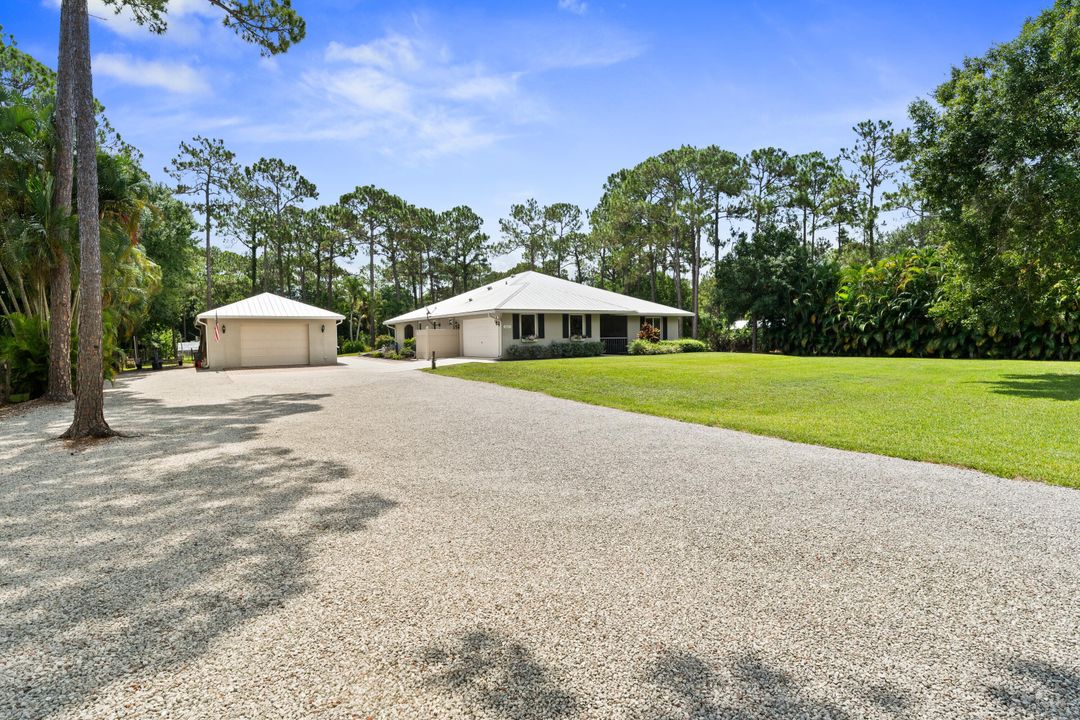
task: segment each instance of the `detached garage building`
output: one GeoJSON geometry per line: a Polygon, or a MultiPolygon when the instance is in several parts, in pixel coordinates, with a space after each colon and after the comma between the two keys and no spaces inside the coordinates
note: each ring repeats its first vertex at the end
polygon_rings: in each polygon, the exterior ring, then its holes
{"type": "Polygon", "coordinates": [[[337,363],[337,325],[344,319],[342,315],[270,293],[265,293],[199,314],[196,322],[202,329],[205,352],[205,366],[216,369],[308,365],[328,365],[337,363]]]}
{"type": "Polygon", "coordinates": [[[490,283],[476,289],[388,320],[384,323],[393,329],[396,342],[400,345],[415,337],[417,357],[427,359],[433,353],[440,358],[459,356],[483,358],[504,357],[508,348],[517,345],[585,341],[601,341],[607,354],[627,353],[628,344],[636,338],[642,326],[648,324],[660,330],[664,339],[679,339],[682,320],[692,316],[690,312],[531,271],[525,271],[490,283]]]}

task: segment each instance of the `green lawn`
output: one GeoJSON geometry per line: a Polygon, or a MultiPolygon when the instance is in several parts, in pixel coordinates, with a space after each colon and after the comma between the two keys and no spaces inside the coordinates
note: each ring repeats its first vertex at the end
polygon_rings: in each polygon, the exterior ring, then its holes
{"type": "Polygon", "coordinates": [[[718,353],[639,357],[610,357],[455,365],[437,370],[438,374],[495,383],[604,406],[827,446],[975,468],[998,475],[1080,487],[1080,363],[859,358],[814,358],[718,353]]]}

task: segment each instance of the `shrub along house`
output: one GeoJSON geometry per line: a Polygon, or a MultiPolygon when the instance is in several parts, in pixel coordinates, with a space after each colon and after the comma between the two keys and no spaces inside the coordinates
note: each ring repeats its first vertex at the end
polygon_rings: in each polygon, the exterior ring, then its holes
{"type": "Polygon", "coordinates": [[[629,342],[636,338],[642,325],[648,323],[660,329],[664,339],[679,339],[682,318],[692,316],[690,312],[527,270],[389,320],[385,324],[393,329],[398,346],[415,337],[417,358],[460,356],[494,358],[512,356],[514,347],[593,341],[601,342],[605,353],[617,354],[626,353],[629,342]]]}

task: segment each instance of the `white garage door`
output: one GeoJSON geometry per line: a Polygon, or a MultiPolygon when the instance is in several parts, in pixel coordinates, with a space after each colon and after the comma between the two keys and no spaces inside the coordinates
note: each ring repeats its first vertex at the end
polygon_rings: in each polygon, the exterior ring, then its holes
{"type": "Polygon", "coordinates": [[[305,365],[309,363],[308,327],[306,323],[276,322],[249,322],[241,325],[241,365],[247,367],[287,365],[305,365]]]}
{"type": "Polygon", "coordinates": [[[499,357],[499,326],[495,325],[494,320],[488,317],[482,318],[468,318],[463,320],[461,330],[462,334],[463,354],[468,357],[499,357]]]}

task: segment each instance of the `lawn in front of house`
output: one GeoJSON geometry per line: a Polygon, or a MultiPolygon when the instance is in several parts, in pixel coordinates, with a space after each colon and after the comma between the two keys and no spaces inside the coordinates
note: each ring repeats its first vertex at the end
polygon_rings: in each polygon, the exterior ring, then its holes
{"type": "Polygon", "coordinates": [[[1031,479],[1080,488],[1080,363],[880,358],[805,357],[718,353],[696,353],[658,356],[608,357],[454,365],[434,371],[439,374],[500,384],[599,405],[814,444],[974,468],[1001,476],[1031,479]]]}

